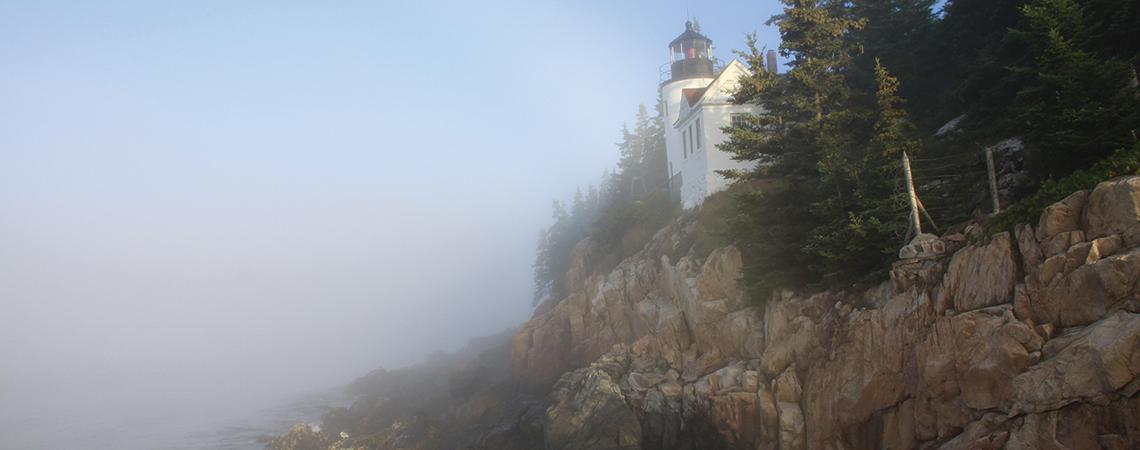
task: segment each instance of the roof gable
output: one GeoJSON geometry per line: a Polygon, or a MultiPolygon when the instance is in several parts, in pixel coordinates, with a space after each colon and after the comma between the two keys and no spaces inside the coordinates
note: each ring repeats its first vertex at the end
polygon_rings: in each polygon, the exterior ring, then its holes
{"type": "Polygon", "coordinates": [[[741,77],[751,75],[751,71],[738,60],[734,58],[705,88],[688,88],[682,89],[682,96],[684,100],[678,119],[674,122],[674,126],[678,126],[688,118],[693,110],[698,109],[704,104],[722,104],[731,102],[731,92],[736,89],[741,77]]]}
{"type": "Polygon", "coordinates": [[[700,100],[708,89],[708,87],[703,88],[682,88],[682,94],[688,103],[689,107],[695,106],[700,100]]]}
{"type": "Polygon", "coordinates": [[[751,75],[751,71],[746,68],[739,60],[733,59],[718,75],[709,85],[706,90],[698,101],[699,103],[718,102],[725,102],[730,100],[731,92],[737,88],[740,78],[751,75]]]}

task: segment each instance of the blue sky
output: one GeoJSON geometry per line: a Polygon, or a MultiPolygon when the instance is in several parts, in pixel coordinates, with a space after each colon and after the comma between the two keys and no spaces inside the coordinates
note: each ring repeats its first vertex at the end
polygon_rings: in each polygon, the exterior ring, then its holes
{"type": "MultiPolygon", "coordinates": [[[[406,364],[437,348],[453,348],[468,338],[518,324],[528,316],[533,245],[553,198],[567,198],[615,164],[619,130],[641,103],[653,104],[666,44],[683,30],[686,6],[683,1],[277,2],[34,1],[0,3],[0,303],[0,395],[33,390],[35,382],[66,382],[81,374],[97,383],[178,375],[188,385],[235,375],[270,380],[257,389],[290,389],[340,381],[377,366],[406,364]],[[284,348],[311,356],[301,360],[281,357],[284,348]]],[[[764,44],[776,47],[776,32],[763,24],[777,8],[777,2],[692,2],[688,6],[724,59],[754,30],[764,44]]]]}

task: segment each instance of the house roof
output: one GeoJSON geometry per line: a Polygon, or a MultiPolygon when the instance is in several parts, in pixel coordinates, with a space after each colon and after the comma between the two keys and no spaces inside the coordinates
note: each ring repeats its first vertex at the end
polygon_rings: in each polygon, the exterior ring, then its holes
{"type": "Polygon", "coordinates": [[[692,111],[699,108],[699,106],[705,98],[711,92],[715,92],[715,89],[719,89],[729,72],[735,72],[734,68],[739,70],[740,75],[746,75],[752,73],[737,59],[733,59],[705,88],[688,88],[682,89],[682,94],[688,103],[690,109],[686,112],[682,109],[683,114],[673,123],[674,128],[678,126],[692,115],[692,111]]]}
{"type": "Polygon", "coordinates": [[[683,88],[682,93],[683,97],[687,100],[690,107],[695,106],[700,100],[708,88],[707,86],[703,88],[683,88]]]}
{"type": "Polygon", "coordinates": [[[691,21],[686,23],[686,30],[680,35],[672,41],[670,42],[669,47],[673,46],[679,42],[690,40],[702,40],[711,43],[711,40],[698,32],[694,30],[693,24],[691,21]]]}

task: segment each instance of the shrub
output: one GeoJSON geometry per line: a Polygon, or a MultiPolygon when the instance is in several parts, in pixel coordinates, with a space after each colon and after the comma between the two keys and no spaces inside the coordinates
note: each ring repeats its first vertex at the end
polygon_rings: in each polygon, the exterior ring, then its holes
{"type": "Polygon", "coordinates": [[[1140,174],[1140,141],[1135,141],[1131,148],[1119,149],[1106,158],[1098,162],[1088,169],[1076,171],[1062,178],[1043,182],[1037,192],[1032,196],[1015,203],[992,219],[987,226],[987,234],[1010,230],[1014,225],[1021,223],[1035,223],[1044,209],[1050,205],[1063,199],[1074,191],[1091,189],[1101,182],[1119,176],[1140,174]]]}

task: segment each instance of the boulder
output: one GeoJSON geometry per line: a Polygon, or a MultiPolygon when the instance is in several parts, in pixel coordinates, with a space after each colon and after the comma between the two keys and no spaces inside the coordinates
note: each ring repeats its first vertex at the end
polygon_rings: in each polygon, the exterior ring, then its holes
{"type": "Polygon", "coordinates": [[[1140,314],[1118,312],[1066,338],[1056,338],[1043,352],[1046,359],[1012,378],[1007,396],[1004,402],[1012,413],[1041,413],[1057,409],[1079,401],[1087,401],[1117,390],[1132,382],[1140,373],[1140,314]]]}
{"type": "Polygon", "coordinates": [[[272,450],[322,450],[327,448],[338,440],[320,431],[319,427],[315,427],[302,423],[298,423],[293,425],[287,432],[275,438],[267,444],[267,449],[272,450]]]}
{"type": "Polygon", "coordinates": [[[824,345],[832,349],[808,364],[798,361],[777,379],[776,388],[781,402],[795,402],[801,390],[800,402],[809,435],[807,440],[813,448],[842,437],[845,432],[864,428],[866,422],[879,412],[896,404],[904,399],[908,387],[907,366],[908,346],[913,337],[911,328],[897,321],[889,321],[882,310],[864,310],[852,314],[839,322],[824,327],[835,339],[824,345]],[[805,373],[802,389],[795,389],[799,373],[805,373]]]}
{"type": "Polygon", "coordinates": [[[700,297],[708,299],[726,299],[731,302],[730,310],[736,310],[743,307],[743,291],[738,283],[741,269],[743,265],[742,257],[738,249],[733,246],[718,248],[710,253],[702,266],[700,274],[696,281],[700,297]]]}
{"type": "Polygon", "coordinates": [[[826,293],[804,298],[795,297],[791,292],[781,292],[767,304],[763,315],[766,346],[760,360],[760,370],[766,377],[773,378],[782,373],[792,363],[802,362],[806,365],[812,360],[817,359],[820,353],[826,350],[822,348],[824,336],[826,331],[816,319],[838,299],[834,296],[826,293]]]}
{"type": "Polygon", "coordinates": [[[1012,450],[1065,449],[1108,449],[1119,450],[1140,448],[1140,398],[1116,399],[1103,405],[1080,403],[1070,405],[1058,410],[1026,415],[1013,421],[1010,427],[1010,435],[1006,448],[1012,450]]]}
{"type": "Polygon", "coordinates": [[[667,380],[664,374],[650,373],[639,373],[635,372],[628,375],[628,383],[631,388],[640,391],[645,391],[650,389],[667,380]]]}
{"type": "Polygon", "coordinates": [[[619,347],[588,367],[570,372],[561,377],[555,385],[551,394],[551,406],[547,409],[544,430],[546,449],[641,449],[642,437],[641,426],[636,416],[627,404],[617,382],[628,368],[627,349],[619,347]]]}
{"type": "Polygon", "coordinates": [[[1129,248],[1140,247],[1140,223],[1137,223],[1128,228],[1127,230],[1122,233],[1122,238],[1125,248],[1129,248]]]}
{"type": "Polygon", "coordinates": [[[946,252],[947,248],[946,244],[937,236],[929,233],[922,233],[915,237],[911,242],[900,249],[899,254],[899,259],[931,258],[938,256],[946,252]]]}
{"type": "Polygon", "coordinates": [[[1014,318],[1007,308],[994,308],[961,314],[950,319],[957,343],[954,360],[957,381],[961,387],[961,399],[969,407],[976,410],[984,410],[998,407],[1003,399],[1010,379],[1024,370],[1029,364],[1029,352],[1040,348],[1042,341],[1029,327],[1014,318]]]}
{"type": "MultiPolygon", "coordinates": [[[[1140,274],[1140,247],[1127,253],[1119,254],[1080,265],[1070,273],[1053,276],[1047,284],[1043,278],[1057,265],[1049,262],[1063,257],[1056,256],[1047,261],[1042,270],[1043,284],[1031,306],[1035,323],[1051,323],[1063,327],[1089,324],[1103,317],[1114,305],[1135,295],[1140,274]]],[[[1088,261],[1088,252],[1078,252],[1071,256],[1078,261],[1088,261]]]]}
{"type": "Polygon", "coordinates": [[[900,403],[898,407],[888,411],[884,417],[882,435],[880,440],[882,449],[896,450],[911,449],[916,447],[914,415],[914,400],[907,400],[900,403]]]}
{"type": "Polygon", "coordinates": [[[1083,190],[1075,192],[1064,199],[1047,207],[1041,214],[1036,229],[1036,236],[1038,241],[1043,243],[1060,233],[1074,231],[1081,228],[1082,215],[1090,193],[1083,190]]]}
{"type": "Polygon", "coordinates": [[[774,389],[778,401],[783,402],[793,402],[797,403],[801,400],[802,392],[802,387],[796,374],[794,365],[785,370],[774,382],[774,389]]]}
{"type": "Polygon", "coordinates": [[[709,420],[725,442],[729,443],[738,448],[775,448],[778,437],[776,430],[779,418],[775,409],[768,402],[770,398],[763,399],[753,392],[734,392],[713,396],[710,400],[709,420]]]}
{"type": "Polygon", "coordinates": [[[1024,224],[1020,224],[1015,227],[1015,234],[1017,241],[1017,246],[1022,259],[1022,265],[1028,271],[1032,271],[1043,262],[1044,258],[1039,242],[1036,238],[1034,228],[1030,225],[1024,224]]]}
{"type": "Polygon", "coordinates": [[[1042,254],[1046,257],[1050,257],[1064,252],[1072,246],[1086,241],[1086,236],[1084,230],[1073,230],[1059,233],[1046,240],[1041,243],[1042,254]]]}
{"type": "Polygon", "coordinates": [[[967,311],[1010,302],[1016,282],[1017,267],[1013,258],[1011,237],[1007,231],[993,236],[989,243],[971,245],[958,252],[952,257],[944,277],[939,301],[952,304],[957,311],[967,311]]]}
{"type": "Polygon", "coordinates": [[[1088,237],[1093,239],[1110,235],[1123,233],[1140,221],[1140,176],[1127,176],[1099,183],[1089,196],[1082,223],[1088,237]]]}
{"type": "Polygon", "coordinates": [[[962,114],[952,119],[946,123],[941,126],[936,132],[933,136],[940,138],[959,130],[960,126],[965,118],[966,118],[966,114],[962,114]]]}
{"type": "Polygon", "coordinates": [[[807,447],[806,441],[804,416],[799,404],[790,402],[779,402],[777,406],[779,411],[780,445],[780,450],[805,450],[807,447]]]}

